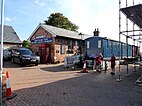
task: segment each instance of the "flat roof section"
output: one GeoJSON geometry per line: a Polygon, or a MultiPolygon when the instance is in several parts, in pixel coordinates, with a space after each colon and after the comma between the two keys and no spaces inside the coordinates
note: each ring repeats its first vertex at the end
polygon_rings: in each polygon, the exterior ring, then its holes
{"type": "Polygon", "coordinates": [[[124,16],[125,14],[128,19],[129,19],[139,27],[142,28],[142,4],[137,4],[139,5],[129,6],[131,7],[121,8],[120,10],[123,14],[124,12],[124,16]]]}

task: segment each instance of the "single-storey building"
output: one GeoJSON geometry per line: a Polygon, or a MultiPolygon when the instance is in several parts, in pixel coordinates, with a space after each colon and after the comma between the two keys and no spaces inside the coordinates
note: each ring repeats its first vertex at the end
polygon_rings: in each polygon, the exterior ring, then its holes
{"type": "MultiPolygon", "coordinates": [[[[21,46],[22,41],[21,41],[19,37],[15,31],[12,26],[10,26],[4,25],[4,29],[3,42],[3,48],[6,49],[16,46],[21,46]]],[[[1,26],[0,28],[0,35],[1,33],[1,26]]]]}
{"type": "Polygon", "coordinates": [[[69,56],[71,54],[78,54],[80,51],[81,49],[81,53],[85,52],[84,51],[84,39],[85,39],[91,36],[90,35],[82,34],[74,31],[70,31],[65,29],[54,27],[55,26],[46,25],[42,23],[40,23],[30,36],[28,39],[31,43],[31,47],[30,48],[36,53],[40,55],[41,64],[42,63],[50,63],[62,62],[64,61],[64,57],[69,56]],[[80,46],[80,50],[79,49],[80,46]]]}

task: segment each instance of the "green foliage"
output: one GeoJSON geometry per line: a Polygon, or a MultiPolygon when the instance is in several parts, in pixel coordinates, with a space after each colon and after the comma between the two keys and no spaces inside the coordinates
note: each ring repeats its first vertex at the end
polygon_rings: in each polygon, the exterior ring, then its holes
{"type": "Polygon", "coordinates": [[[71,22],[72,21],[67,20],[69,19],[62,15],[64,14],[61,13],[52,13],[48,18],[48,20],[43,21],[46,23],[44,24],[50,25],[61,28],[73,31],[77,31],[79,27],[71,22]]]}
{"type": "Polygon", "coordinates": [[[30,46],[30,42],[28,40],[24,40],[22,43],[22,47],[29,48],[30,46]]]}

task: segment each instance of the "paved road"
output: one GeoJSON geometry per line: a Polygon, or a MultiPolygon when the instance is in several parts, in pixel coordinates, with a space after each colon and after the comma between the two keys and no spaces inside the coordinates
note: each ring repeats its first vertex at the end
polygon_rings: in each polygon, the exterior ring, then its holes
{"type": "Polygon", "coordinates": [[[11,82],[11,86],[12,90],[18,95],[14,99],[6,101],[6,106],[142,106],[142,89],[141,87],[134,84],[134,83],[139,76],[140,76],[141,70],[140,70],[136,72],[132,72],[133,68],[130,68],[130,72],[128,72],[132,75],[129,77],[125,77],[126,71],[126,67],[121,67],[121,77],[122,81],[120,82],[115,82],[118,77],[118,69],[116,69],[117,72],[115,76],[111,76],[108,69],[107,73],[103,73],[105,72],[99,73],[94,72],[90,71],[90,72],[86,74],[82,73],[77,73],[81,71],[79,70],[70,70],[66,68],[63,68],[63,64],[53,65],[43,65],[35,66],[19,67],[19,65],[14,64],[7,62],[6,62],[4,68],[5,71],[9,71],[11,82]]]}

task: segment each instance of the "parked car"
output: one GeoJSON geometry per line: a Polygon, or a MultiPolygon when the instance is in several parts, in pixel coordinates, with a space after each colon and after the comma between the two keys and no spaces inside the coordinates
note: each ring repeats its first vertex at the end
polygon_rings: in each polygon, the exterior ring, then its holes
{"type": "Polygon", "coordinates": [[[11,52],[11,61],[14,63],[18,63],[22,66],[24,66],[30,64],[35,64],[37,66],[38,65],[40,61],[40,57],[34,54],[30,49],[26,48],[18,48],[16,49],[12,49],[11,52]]]}
{"type": "Polygon", "coordinates": [[[3,52],[3,57],[4,61],[7,61],[11,59],[11,49],[4,49],[3,52]]]}

